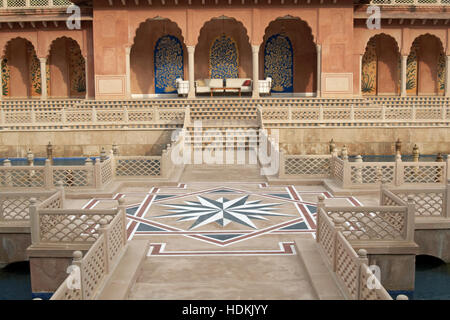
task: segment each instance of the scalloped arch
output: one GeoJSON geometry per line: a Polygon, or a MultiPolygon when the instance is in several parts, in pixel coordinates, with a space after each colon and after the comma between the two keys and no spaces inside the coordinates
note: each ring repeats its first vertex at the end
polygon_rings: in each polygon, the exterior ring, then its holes
{"type": "MultiPolygon", "coordinates": [[[[76,43],[81,52],[83,53],[82,47],[80,45],[77,40],[76,40],[71,37],[64,36],[60,36],[52,40],[50,44],[47,49],[46,53],[46,57],[49,57],[51,53],[52,48],[55,42],[62,39],[69,40],[73,42],[74,43],[76,43]]],[[[83,58],[84,60],[85,58],[85,57],[82,53],[83,58]]]]}
{"type": "Polygon", "coordinates": [[[233,17],[222,15],[223,16],[214,17],[210,19],[203,24],[201,28],[198,36],[196,40],[197,40],[195,45],[197,45],[201,36],[204,31],[206,26],[210,23],[217,20],[223,19],[232,20],[245,30],[245,39],[250,45],[250,39],[248,33],[248,31],[244,24],[240,21],[233,17]]]}
{"type": "Polygon", "coordinates": [[[378,38],[384,36],[385,36],[388,38],[393,40],[395,44],[396,48],[398,54],[400,54],[400,47],[398,44],[397,40],[392,35],[382,32],[380,32],[370,37],[366,43],[365,47],[364,48],[364,55],[365,53],[368,45],[372,39],[378,38]]]}
{"type": "Polygon", "coordinates": [[[183,33],[183,31],[176,22],[168,18],[163,17],[156,15],[158,16],[156,16],[152,18],[148,18],[141,22],[139,24],[135,30],[133,40],[131,44],[130,43],[128,44],[130,48],[133,47],[136,41],[136,38],[139,31],[146,23],[153,21],[162,21],[171,23],[175,24],[179,32],[180,33],[175,35],[180,37],[179,38],[179,39],[182,44],[185,45],[185,40],[183,33]]]}
{"type": "Polygon", "coordinates": [[[32,40],[31,40],[26,37],[20,36],[18,36],[10,39],[6,42],[2,51],[2,59],[5,58],[8,48],[11,42],[16,40],[20,39],[24,40],[32,45],[34,51],[37,55],[36,47],[37,49],[37,44],[32,40]]]}
{"type": "Polygon", "coordinates": [[[413,46],[416,41],[419,41],[419,39],[429,36],[433,38],[437,39],[440,46],[440,50],[445,53],[445,51],[443,43],[440,37],[435,34],[433,34],[428,32],[423,34],[422,34],[418,36],[413,39],[410,46],[409,47],[409,53],[410,53],[413,46]]]}
{"type": "Polygon", "coordinates": [[[309,41],[310,39],[313,43],[317,42],[314,40],[316,40],[311,27],[307,22],[300,17],[298,16],[287,15],[283,16],[280,16],[270,21],[270,22],[264,30],[264,35],[262,41],[260,45],[264,44],[268,37],[268,33],[269,29],[272,25],[278,21],[285,19],[290,19],[299,21],[301,24],[305,26],[308,31],[309,31],[308,34],[310,37],[309,41]]]}

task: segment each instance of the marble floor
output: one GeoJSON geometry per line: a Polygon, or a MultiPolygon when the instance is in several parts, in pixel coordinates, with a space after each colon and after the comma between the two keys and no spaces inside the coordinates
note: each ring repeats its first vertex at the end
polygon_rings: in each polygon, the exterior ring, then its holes
{"type": "Polygon", "coordinates": [[[148,185],[124,187],[110,198],[70,199],[69,206],[90,209],[111,208],[117,206],[117,199],[123,198],[127,207],[127,235],[129,240],[145,240],[149,242],[149,248],[135,283],[130,292],[129,299],[317,299],[294,244],[297,239],[314,238],[316,226],[316,205],[319,194],[324,196],[326,205],[337,206],[375,205],[379,200],[372,196],[335,197],[321,185],[270,185],[258,176],[256,167],[221,169],[213,166],[202,170],[192,166],[183,173],[181,181],[177,186],[148,185]]]}

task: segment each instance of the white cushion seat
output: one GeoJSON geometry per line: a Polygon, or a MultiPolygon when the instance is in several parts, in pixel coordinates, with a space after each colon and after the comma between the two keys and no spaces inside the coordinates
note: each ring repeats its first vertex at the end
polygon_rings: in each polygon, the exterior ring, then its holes
{"type": "MultiPolygon", "coordinates": [[[[226,87],[229,88],[240,88],[241,92],[252,92],[251,79],[245,78],[228,78],[230,79],[226,79],[226,87]],[[243,86],[244,82],[248,80],[250,80],[250,86],[243,86]]],[[[234,90],[232,90],[228,89],[227,92],[238,92],[238,89],[234,90]]]]}

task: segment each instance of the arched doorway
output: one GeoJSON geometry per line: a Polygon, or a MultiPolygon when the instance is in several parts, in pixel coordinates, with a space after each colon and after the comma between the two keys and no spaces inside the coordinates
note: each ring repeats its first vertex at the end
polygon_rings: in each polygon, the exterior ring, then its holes
{"type": "Polygon", "coordinates": [[[176,78],[183,78],[183,50],[182,45],[178,38],[170,35],[166,35],[160,38],[159,38],[155,46],[154,53],[155,81],[155,93],[160,94],[176,93],[176,78]]]}
{"type": "Polygon", "coordinates": [[[401,60],[398,45],[394,38],[385,34],[380,34],[373,37],[368,41],[365,52],[362,59],[361,90],[363,95],[399,95],[401,86],[400,81],[400,72],[401,60]]]}
{"type": "Polygon", "coordinates": [[[176,78],[186,79],[187,61],[186,50],[181,33],[181,29],[173,22],[168,19],[160,18],[144,21],[137,29],[130,55],[131,83],[131,92],[133,98],[144,98],[156,96],[167,95],[176,93],[176,78]]]}
{"type": "Polygon", "coordinates": [[[293,51],[291,42],[288,36],[281,34],[274,34],[266,41],[264,51],[264,78],[271,77],[272,79],[272,91],[276,93],[289,92],[293,92],[293,51]]]}
{"type": "Polygon", "coordinates": [[[444,95],[445,87],[445,68],[446,70],[445,55],[441,40],[433,35],[427,34],[419,36],[415,39],[411,47],[410,53],[407,60],[407,80],[406,87],[408,95],[444,95]]]}
{"type": "Polygon", "coordinates": [[[195,75],[196,79],[202,79],[213,78],[217,79],[240,78],[252,78],[252,53],[247,32],[242,23],[232,18],[223,16],[211,20],[205,23],[201,30],[195,50],[195,75]]]}
{"type": "Polygon", "coordinates": [[[7,43],[4,55],[1,62],[2,72],[3,96],[13,98],[39,98],[41,95],[41,79],[40,62],[36,54],[35,49],[31,42],[22,38],[14,38],[7,43]]]}
{"type": "Polygon", "coordinates": [[[209,63],[210,65],[210,78],[217,79],[238,78],[239,55],[236,43],[234,39],[229,36],[223,34],[215,38],[211,46],[210,51],[209,63]]]}
{"type": "Polygon", "coordinates": [[[286,16],[273,21],[267,26],[263,40],[259,52],[260,77],[264,79],[268,77],[272,77],[272,94],[286,94],[304,96],[314,96],[317,91],[317,51],[311,29],[305,21],[291,16],[286,16]]]}
{"type": "Polygon", "coordinates": [[[50,83],[48,87],[48,96],[56,98],[78,98],[86,96],[86,89],[85,60],[81,52],[80,46],[75,40],[65,37],[56,39],[52,43],[49,52],[49,59],[48,59],[50,83]]]}

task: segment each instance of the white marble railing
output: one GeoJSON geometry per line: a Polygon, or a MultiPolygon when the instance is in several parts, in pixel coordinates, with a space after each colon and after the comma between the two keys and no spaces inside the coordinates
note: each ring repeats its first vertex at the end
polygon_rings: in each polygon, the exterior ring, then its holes
{"type": "Polygon", "coordinates": [[[341,217],[333,222],[324,210],[322,205],[318,204],[316,239],[323,257],[332,270],[336,275],[336,279],[346,298],[353,300],[392,300],[392,298],[371,271],[368,267],[369,264],[366,250],[361,249],[356,252],[343,234],[344,229],[341,226],[343,222],[341,217]],[[372,286],[369,286],[369,279],[372,286]],[[340,224],[335,225],[336,221],[340,224]]]}
{"type": "Polygon", "coordinates": [[[58,166],[52,165],[47,158],[44,166],[11,166],[10,162],[6,161],[3,166],[0,166],[0,189],[14,189],[45,188],[49,189],[57,186],[60,181],[64,187],[73,188],[102,188],[113,180],[114,174],[112,165],[113,165],[112,159],[107,159],[102,163],[98,158],[94,165],[91,161],[87,161],[85,165],[78,165],[58,166]]]}
{"type": "Polygon", "coordinates": [[[73,4],[73,3],[67,0],[0,0],[0,10],[3,9],[35,9],[39,8],[40,9],[45,8],[43,9],[52,8],[65,8],[73,4]]]}
{"type": "MultiPolygon", "coordinates": [[[[53,191],[33,192],[11,192],[0,192],[0,221],[9,221],[7,222],[16,221],[29,221],[30,218],[29,213],[30,200],[35,199],[40,203],[48,198],[58,192],[53,191]]],[[[60,196],[58,193],[58,199],[60,196]]],[[[45,201],[46,203],[49,201],[45,201]]]]}
{"type": "Polygon", "coordinates": [[[446,218],[450,218],[450,179],[445,187],[425,188],[394,188],[389,190],[383,185],[381,189],[380,204],[385,205],[400,205],[398,199],[405,201],[409,198],[413,200],[416,206],[415,211],[415,216],[418,217],[431,218],[435,217],[446,218]],[[395,197],[398,201],[392,201],[395,197]]]}
{"type": "Polygon", "coordinates": [[[104,217],[98,221],[98,236],[95,241],[87,252],[83,257],[81,251],[75,251],[73,255],[73,269],[74,275],[71,274],[60,286],[50,299],[53,300],[91,300],[96,298],[106,281],[108,275],[112,273],[124,252],[127,244],[126,225],[126,209],[123,199],[119,199],[119,207],[112,219],[108,222],[104,217]],[[73,276],[80,277],[75,280],[73,276]],[[75,281],[78,285],[74,285],[74,280],[79,281],[75,281]]]}
{"type": "Polygon", "coordinates": [[[407,6],[412,6],[410,5],[419,6],[445,6],[450,5],[450,0],[371,0],[369,4],[376,5],[386,5],[407,6]]]}

